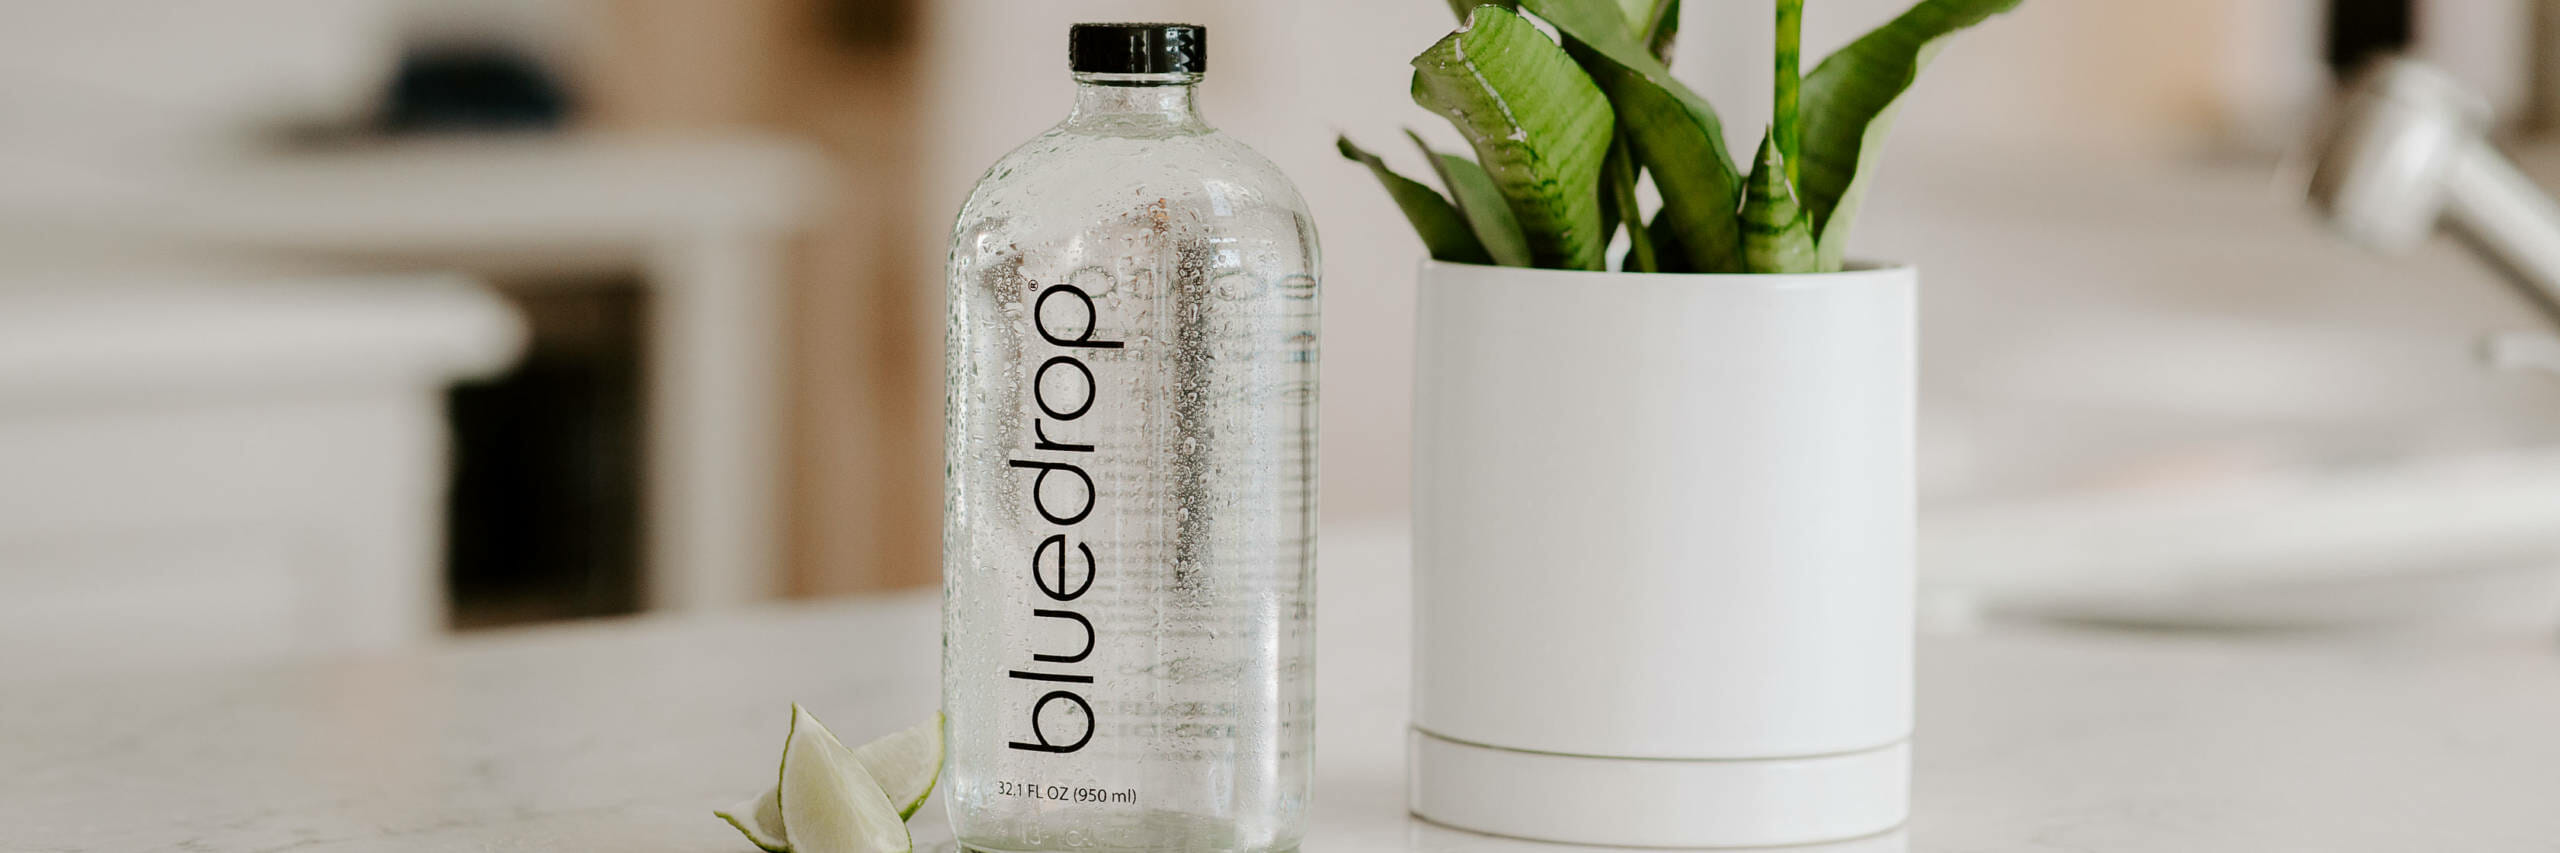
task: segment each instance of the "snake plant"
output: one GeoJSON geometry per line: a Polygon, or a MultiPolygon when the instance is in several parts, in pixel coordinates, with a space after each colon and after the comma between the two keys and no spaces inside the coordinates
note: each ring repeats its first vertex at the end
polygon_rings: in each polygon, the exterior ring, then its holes
{"type": "Polygon", "coordinates": [[[1681,0],[1447,0],[1462,25],[1412,60],[1414,101],[1450,121],[1473,149],[1474,159],[1434,150],[1414,136],[1441,187],[1404,177],[1345,137],[1340,152],[1374,172],[1437,260],[1585,270],[1607,269],[1607,249],[1622,227],[1629,245],[1618,266],[1622,271],[1792,273],[1837,271],[1870,171],[1899,99],[1946,37],[2017,5],[2022,0],[1924,0],[1799,74],[1798,47],[1803,0],[1776,0],[1772,117],[1750,162],[1738,166],[1724,145],[1722,122],[1710,104],[1669,73],[1669,47],[1678,30],[1681,0]],[[1638,177],[1650,176],[1663,202],[1649,216],[1638,208],[1638,177]],[[1557,39],[1523,16],[1545,21],[1557,39]]]}

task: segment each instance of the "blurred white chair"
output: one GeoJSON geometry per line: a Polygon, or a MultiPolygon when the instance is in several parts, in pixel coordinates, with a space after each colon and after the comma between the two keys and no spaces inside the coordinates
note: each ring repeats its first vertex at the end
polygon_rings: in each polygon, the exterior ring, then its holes
{"type": "Polygon", "coordinates": [[[182,285],[126,280],[0,286],[0,669],[15,672],[179,664],[280,654],[325,653],[412,643],[443,630],[445,614],[441,551],[449,452],[442,391],[457,380],[491,374],[515,361],[526,332],[512,308],[472,281],[441,275],[182,285]]]}

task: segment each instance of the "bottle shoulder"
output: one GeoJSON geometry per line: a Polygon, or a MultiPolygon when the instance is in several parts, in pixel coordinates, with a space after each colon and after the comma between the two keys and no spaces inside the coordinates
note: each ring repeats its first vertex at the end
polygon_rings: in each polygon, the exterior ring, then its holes
{"type": "Polygon", "coordinates": [[[1301,194],[1272,161],[1235,138],[1216,130],[1168,135],[1109,135],[1073,132],[1062,124],[1024,143],[991,165],[973,188],[961,215],[964,221],[1031,206],[1050,209],[1087,206],[1106,207],[1116,203],[1189,205],[1195,203],[1215,208],[1274,208],[1305,216],[1307,209],[1301,194]]]}

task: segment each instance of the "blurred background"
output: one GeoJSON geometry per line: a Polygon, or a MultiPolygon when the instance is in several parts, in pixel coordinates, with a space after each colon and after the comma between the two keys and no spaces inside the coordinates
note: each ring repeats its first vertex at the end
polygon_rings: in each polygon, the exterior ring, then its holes
{"type": "MultiPolygon", "coordinates": [[[[82,667],[365,647],[513,624],[932,586],[939,580],[942,258],[950,220],[983,167],[1065,114],[1064,28],[1077,20],[1178,19],[1210,27],[1209,119],[1277,160],[1309,197],[1326,245],[1322,512],[1326,525],[1396,525],[1406,516],[1412,275],[1423,249],[1367,173],[1334,154],[1334,135],[1348,132],[1415,174],[1421,159],[1391,143],[1406,125],[1451,146],[1456,136],[1406,99],[1407,61],[1453,25],[1441,0],[218,0],[36,0],[0,4],[0,640],[82,667]]],[[[2444,240],[2397,258],[2366,253],[2323,231],[2281,176],[2346,69],[2384,52],[2438,63],[2493,104],[2501,141],[2532,172],[2560,175],[2560,3],[2531,0],[2034,0],[1951,44],[1907,99],[1858,236],[1859,254],[1924,270],[1923,574],[1956,619],[2015,607],[2135,622],[2282,625],[2488,619],[2493,611],[2556,612],[2550,557],[2560,553],[2560,383],[2478,363],[2477,336],[2542,323],[2471,252],[2444,240]]],[[[1767,2],[1692,0],[1673,67],[1711,98],[1745,151],[1766,113],[1767,2]]],[[[1816,0],[1806,14],[1808,58],[1899,12],[1904,0],[1816,0]]]]}

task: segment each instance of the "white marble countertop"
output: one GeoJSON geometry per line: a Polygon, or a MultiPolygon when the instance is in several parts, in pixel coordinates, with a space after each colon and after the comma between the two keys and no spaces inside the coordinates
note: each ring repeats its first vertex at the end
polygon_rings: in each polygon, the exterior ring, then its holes
{"type": "MultiPolygon", "coordinates": [[[[768,783],[790,701],[803,701],[848,739],[882,733],[924,715],[937,700],[938,601],[924,595],[773,608],[712,617],[646,618],[474,636],[425,652],[213,671],[9,680],[9,657],[36,650],[0,650],[0,851],[750,851],[711,811],[768,783]]],[[[1915,817],[1907,830],[1835,849],[1953,851],[2560,850],[2560,646],[2545,634],[2361,638],[2003,629],[1923,639],[1915,817]]],[[[1328,531],[1322,579],[1319,781],[1310,850],[1542,851],[1562,848],[1476,836],[1414,822],[1403,812],[1404,542],[1394,531],[1328,531]]],[[[948,846],[938,803],[919,814],[919,840],[948,846]]]]}

